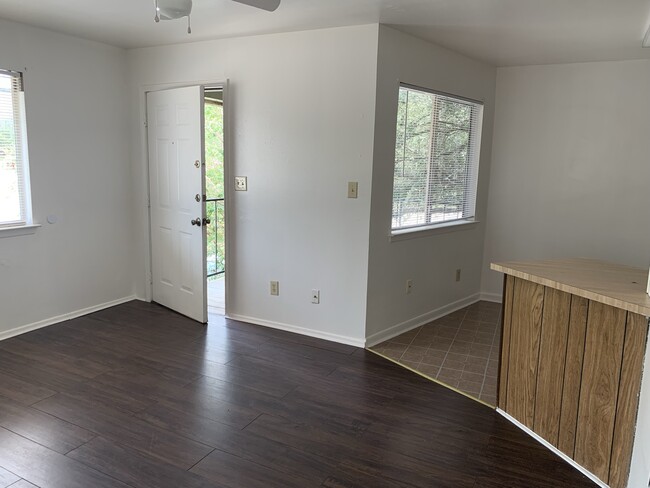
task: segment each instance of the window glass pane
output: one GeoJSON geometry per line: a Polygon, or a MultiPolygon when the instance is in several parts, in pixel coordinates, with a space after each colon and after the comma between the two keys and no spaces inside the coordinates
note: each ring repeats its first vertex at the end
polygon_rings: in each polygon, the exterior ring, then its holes
{"type": "Polygon", "coordinates": [[[424,223],[424,210],[426,186],[426,178],[431,141],[431,125],[432,99],[429,95],[424,93],[400,89],[400,94],[398,110],[396,156],[395,162],[393,212],[393,228],[420,224],[424,223]]]}
{"type": "Polygon", "coordinates": [[[18,111],[15,105],[16,99],[13,89],[13,76],[0,74],[0,223],[22,221],[21,208],[21,193],[19,185],[20,181],[19,174],[20,168],[19,153],[16,140],[17,128],[15,124],[19,123],[14,116],[18,111]]]}
{"type": "Polygon", "coordinates": [[[474,209],[478,164],[478,127],[482,105],[448,96],[400,86],[398,106],[393,195],[392,229],[402,229],[470,218],[474,217],[474,209]]]}
{"type": "Polygon", "coordinates": [[[432,180],[430,200],[431,207],[428,222],[433,223],[459,219],[463,218],[465,194],[468,178],[469,163],[468,159],[469,151],[469,135],[471,120],[471,109],[465,104],[440,97],[436,97],[437,101],[433,115],[435,122],[435,126],[433,150],[431,161],[432,180]]]}

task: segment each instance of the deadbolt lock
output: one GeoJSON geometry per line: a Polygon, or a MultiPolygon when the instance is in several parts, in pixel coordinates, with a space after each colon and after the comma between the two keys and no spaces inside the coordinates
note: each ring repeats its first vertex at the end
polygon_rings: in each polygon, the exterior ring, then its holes
{"type": "Polygon", "coordinates": [[[200,168],[201,164],[202,163],[198,160],[196,160],[194,164],[196,168],[200,168]]]}

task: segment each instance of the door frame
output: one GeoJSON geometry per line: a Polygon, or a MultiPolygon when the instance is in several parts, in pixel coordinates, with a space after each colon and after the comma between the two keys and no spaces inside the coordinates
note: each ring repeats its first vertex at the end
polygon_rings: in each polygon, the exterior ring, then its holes
{"type": "Polygon", "coordinates": [[[147,124],[147,93],[191,86],[201,86],[211,88],[221,88],[223,92],[224,138],[224,196],[225,262],[225,315],[228,317],[230,289],[230,282],[228,270],[232,269],[230,255],[231,245],[233,241],[231,219],[232,185],[227,184],[231,179],[231,120],[230,109],[231,101],[229,91],[229,78],[224,81],[217,81],[201,80],[195,81],[163,83],[152,85],[142,85],[139,90],[140,132],[140,169],[142,177],[140,190],[144,196],[142,208],[142,214],[144,225],[142,230],[144,241],[143,249],[145,290],[145,301],[153,302],[151,217],[150,210],[150,183],[149,160],[147,124]]]}

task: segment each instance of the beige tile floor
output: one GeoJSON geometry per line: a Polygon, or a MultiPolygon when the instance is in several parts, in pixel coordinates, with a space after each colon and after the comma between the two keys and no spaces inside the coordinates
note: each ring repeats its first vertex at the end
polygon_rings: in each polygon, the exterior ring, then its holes
{"type": "Polygon", "coordinates": [[[500,343],[500,315],[501,305],[489,302],[478,302],[474,304],[370,348],[379,353],[428,376],[492,405],[496,405],[497,372],[500,343]]]}

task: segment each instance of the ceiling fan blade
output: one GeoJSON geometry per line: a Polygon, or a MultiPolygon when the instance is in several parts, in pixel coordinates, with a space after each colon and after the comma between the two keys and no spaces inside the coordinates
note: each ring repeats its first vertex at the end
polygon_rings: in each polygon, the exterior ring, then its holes
{"type": "Polygon", "coordinates": [[[280,0],[233,0],[233,1],[268,11],[272,12],[276,10],[280,4],[280,0]]]}

